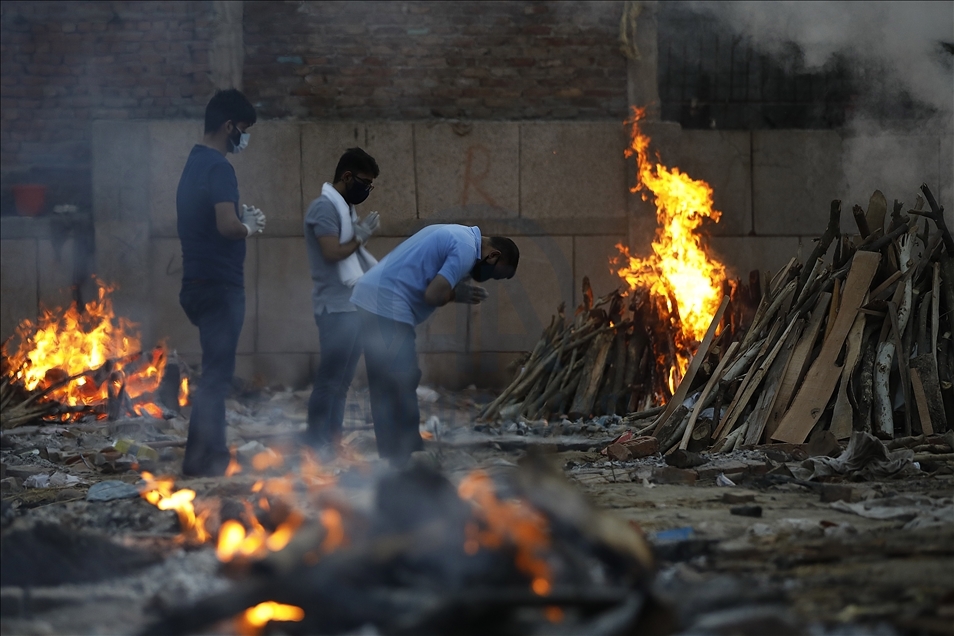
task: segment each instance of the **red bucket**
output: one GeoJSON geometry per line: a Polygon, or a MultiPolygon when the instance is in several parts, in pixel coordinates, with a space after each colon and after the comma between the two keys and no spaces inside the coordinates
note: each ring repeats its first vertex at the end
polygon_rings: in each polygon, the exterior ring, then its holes
{"type": "Polygon", "coordinates": [[[45,200],[46,186],[38,184],[20,184],[12,187],[17,213],[22,216],[36,216],[43,212],[45,200]]]}

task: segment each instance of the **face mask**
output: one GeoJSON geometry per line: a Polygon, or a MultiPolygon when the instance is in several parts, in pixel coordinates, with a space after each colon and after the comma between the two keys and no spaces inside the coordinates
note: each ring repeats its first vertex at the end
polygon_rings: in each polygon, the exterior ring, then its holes
{"type": "Polygon", "coordinates": [[[229,150],[231,153],[238,154],[248,146],[250,135],[249,133],[243,133],[236,129],[234,137],[229,137],[229,150]]]}
{"type": "Polygon", "coordinates": [[[369,187],[361,183],[353,177],[351,183],[347,186],[344,198],[346,202],[352,205],[357,205],[365,201],[368,197],[371,191],[369,187]]]}
{"type": "Polygon", "coordinates": [[[481,260],[474,265],[471,271],[471,278],[476,282],[483,282],[491,279],[494,273],[495,265],[481,260]]]}

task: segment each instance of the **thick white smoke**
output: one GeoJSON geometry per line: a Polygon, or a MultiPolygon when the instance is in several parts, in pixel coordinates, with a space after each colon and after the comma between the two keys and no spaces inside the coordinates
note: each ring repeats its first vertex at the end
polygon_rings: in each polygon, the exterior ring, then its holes
{"type": "Polygon", "coordinates": [[[954,99],[950,53],[944,53],[939,42],[954,42],[954,2],[945,1],[841,2],[802,1],[741,2],[737,1],[693,2],[697,10],[711,13],[733,30],[751,37],[757,47],[767,51],[781,52],[788,41],[798,44],[804,53],[804,62],[810,68],[822,67],[834,54],[847,54],[862,62],[872,62],[885,68],[898,83],[897,89],[906,89],[914,98],[950,113],[954,99]]]}
{"type": "Polygon", "coordinates": [[[889,199],[896,198],[912,204],[920,181],[928,181],[947,209],[948,220],[954,216],[954,161],[951,150],[954,133],[954,57],[949,49],[954,41],[954,1],[827,2],[803,1],[737,1],[691,2],[694,10],[712,15],[732,31],[749,37],[756,48],[784,56],[788,42],[798,44],[804,56],[802,60],[809,70],[821,67],[835,55],[844,56],[856,63],[855,89],[861,92],[853,117],[847,122],[843,164],[850,201],[865,206],[872,189],[881,188],[889,199]],[[903,93],[933,109],[935,114],[916,121],[886,121],[873,115],[869,106],[886,97],[880,91],[890,91],[896,99],[903,93]],[[871,69],[877,70],[878,77],[871,76],[871,69]]]}

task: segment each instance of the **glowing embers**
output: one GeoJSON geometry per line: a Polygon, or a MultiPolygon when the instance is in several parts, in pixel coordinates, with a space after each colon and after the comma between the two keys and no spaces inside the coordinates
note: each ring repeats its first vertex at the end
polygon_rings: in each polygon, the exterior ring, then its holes
{"type": "Polygon", "coordinates": [[[260,633],[269,622],[298,622],[304,619],[305,614],[303,609],[297,606],[282,604],[271,601],[266,601],[248,609],[236,620],[237,631],[243,636],[254,636],[260,633]]]}
{"type": "Polygon", "coordinates": [[[692,353],[703,336],[722,299],[726,273],[724,265],[706,253],[697,230],[706,218],[719,221],[720,213],[713,208],[713,191],[705,181],[693,179],[675,167],[671,168],[651,159],[649,147],[651,139],[640,129],[639,122],[645,114],[643,109],[635,109],[633,118],[628,122],[632,127],[630,148],[626,152],[627,157],[635,156],[637,163],[637,183],[632,192],[641,192],[645,201],[651,196],[656,208],[657,228],[649,256],[643,258],[632,256],[626,246],[618,245],[619,255],[611,259],[617,273],[633,290],[644,289],[648,291],[653,310],[659,323],[671,330],[676,351],[669,356],[675,359],[660,359],[657,351],[657,370],[665,376],[671,394],[685,373],[692,353]]]}
{"type": "Polygon", "coordinates": [[[492,479],[485,471],[477,470],[466,476],[459,484],[458,491],[460,498],[473,504],[475,520],[468,522],[465,527],[466,537],[463,550],[469,555],[474,555],[482,548],[498,550],[508,543],[513,545],[516,551],[514,565],[531,579],[531,589],[537,594],[543,596],[548,595],[552,588],[550,567],[542,555],[550,546],[549,527],[543,515],[518,500],[502,500],[497,497],[492,479]]]}
{"type": "Polygon", "coordinates": [[[303,522],[303,516],[293,509],[274,532],[269,533],[259,521],[251,504],[245,501],[246,511],[246,518],[252,527],[248,532],[242,523],[236,520],[227,520],[220,527],[216,552],[220,561],[228,562],[239,556],[247,558],[261,558],[269,552],[277,552],[285,547],[303,522]]]}
{"type": "Polygon", "coordinates": [[[194,490],[188,489],[174,490],[174,480],[170,477],[155,478],[150,472],[143,472],[141,476],[146,483],[140,488],[141,496],[161,510],[175,510],[179,519],[182,536],[185,540],[201,544],[209,540],[211,536],[205,527],[207,511],[197,516],[193,504],[196,494],[194,490]]]}

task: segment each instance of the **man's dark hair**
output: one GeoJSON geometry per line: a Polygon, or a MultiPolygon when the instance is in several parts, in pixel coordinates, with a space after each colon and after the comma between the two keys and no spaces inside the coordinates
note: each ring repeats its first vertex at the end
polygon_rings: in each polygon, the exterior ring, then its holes
{"type": "Polygon", "coordinates": [[[226,121],[231,121],[235,124],[242,122],[252,126],[257,120],[255,109],[246,97],[236,89],[228,89],[217,92],[208,103],[205,112],[205,134],[215,133],[226,121]]]}
{"type": "Polygon", "coordinates": [[[519,250],[514,242],[507,237],[493,236],[489,238],[491,246],[495,249],[499,250],[501,254],[500,259],[515,270],[516,270],[519,260],[519,250]]]}
{"type": "Polygon", "coordinates": [[[379,174],[379,168],[374,158],[359,147],[347,149],[340,159],[337,165],[334,177],[334,182],[339,182],[344,172],[350,171],[353,175],[359,172],[371,175],[373,178],[377,178],[379,174]]]}

